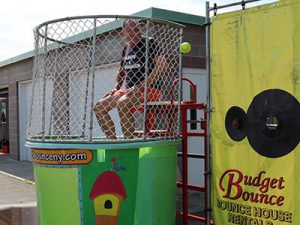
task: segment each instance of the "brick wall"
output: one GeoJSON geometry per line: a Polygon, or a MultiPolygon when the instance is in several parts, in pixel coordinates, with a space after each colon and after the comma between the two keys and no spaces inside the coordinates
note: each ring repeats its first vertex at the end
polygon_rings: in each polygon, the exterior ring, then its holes
{"type": "Polygon", "coordinates": [[[206,53],[205,44],[205,27],[203,26],[189,25],[183,29],[183,42],[188,42],[191,44],[192,48],[191,52],[188,54],[183,56],[183,67],[190,68],[206,69],[206,56],[205,58],[206,53]]]}

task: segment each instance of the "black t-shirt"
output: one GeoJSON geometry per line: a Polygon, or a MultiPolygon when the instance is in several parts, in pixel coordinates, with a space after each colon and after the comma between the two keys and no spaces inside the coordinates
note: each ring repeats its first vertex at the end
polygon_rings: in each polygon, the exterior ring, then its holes
{"type": "MultiPolygon", "coordinates": [[[[122,54],[121,68],[122,67],[123,67],[126,73],[126,87],[132,87],[139,84],[139,83],[145,79],[145,72],[146,66],[145,68],[146,54],[146,38],[142,37],[140,41],[133,46],[130,50],[126,56],[126,47],[124,47],[122,54]]],[[[160,49],[153,39],[148,39],[148,75],[149,75],[155,66],[155,59],[156,55],[161,54],[161,50],[160,49]]]]}

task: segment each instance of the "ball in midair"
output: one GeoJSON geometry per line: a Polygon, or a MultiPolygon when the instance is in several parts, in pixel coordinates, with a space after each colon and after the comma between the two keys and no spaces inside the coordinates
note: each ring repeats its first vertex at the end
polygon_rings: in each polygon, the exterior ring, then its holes
{"type": "Polygon", "coordinates": [[[191,47],[190,43],[186,42],[183,42],[180,46],[180,51],[182,54],[186,54],[190,52],[191,51],[191,47]]]}

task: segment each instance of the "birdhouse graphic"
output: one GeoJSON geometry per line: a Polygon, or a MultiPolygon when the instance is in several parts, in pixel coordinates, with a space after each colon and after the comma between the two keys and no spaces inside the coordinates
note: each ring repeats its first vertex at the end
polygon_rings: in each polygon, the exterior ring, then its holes
{"type": "Polygon", "coordinates": [[[94,201],[94,206],[96,218],[96,225],[117,225],[118,221],[119,213],[122,202],[127,196],[125,188],[121,179],[119,175],[112,171],[106,171],[99,176],[94,183],[90,195],[90,199],[94,201]]]}

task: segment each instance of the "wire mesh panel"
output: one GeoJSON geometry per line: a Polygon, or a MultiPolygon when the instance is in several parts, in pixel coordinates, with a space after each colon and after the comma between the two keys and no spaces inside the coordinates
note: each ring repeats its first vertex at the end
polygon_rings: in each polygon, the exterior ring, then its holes
{"type": "Polygon", "coordinates": [[[27,140],[52,141],[91,141],[95,142],[110,141],[130,141],[154,139],[174,139],[179,137],[178,121],[180,96],[179,85],[181,61],[179,50],[181,42],[182,26],[171,22],[138,17],[114,16],[91,16],[89,17],[75,17],[51,21],[40,25],[35,30],[35,52],[32,101],[27,134],[27,140]]]}

